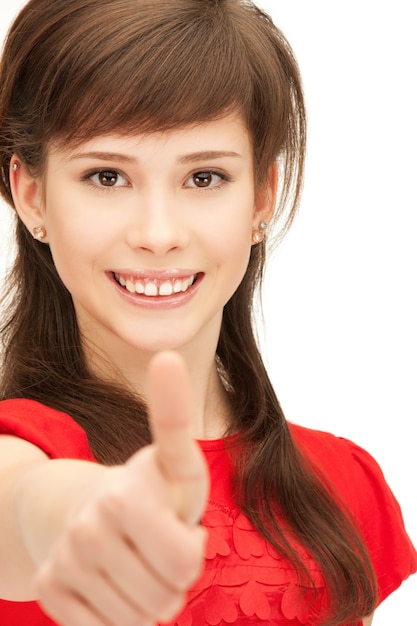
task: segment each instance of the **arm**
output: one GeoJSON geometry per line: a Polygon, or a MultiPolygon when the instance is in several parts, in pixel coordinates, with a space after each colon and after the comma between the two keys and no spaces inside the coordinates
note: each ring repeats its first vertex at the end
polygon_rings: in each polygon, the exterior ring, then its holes
{"type": "Polygon", "coordinates": [[[137,452],[124,466],[105,467],[89,462],[66,460],[48,460],[41,451],[25,442],[9,437],[2,439],[0,474],[0,561],[5,568],[0,575],[0,595],[11,598],[38,598],[46,612],[63,626],[76,626],[87,623],[92,626],[119,626],[125,623],[151,623],[170,620],[181,607],[187,590],[198,576],[204,559],[205,531],[197,523],[203,511],[208,490],[208,476],[203,456],[191,436],[192,396],[184,366],[176,355],[166,354],[158,356],[151,366],[149,376],[149,404],[154,443],[137,452]]]}
{"type": "Polygon", "coordinates": [[[18,601],[32,600],[36,597],[33,586],[33,579],[37,568],[46,558],[72,511],[90,496],[107,474],[109,468],[82,461],[62,460],[51,461],[40,449],[25,441],[14,437],[0,436],[0,561],[2,565],[0,571],[0,598],[18,601]]]}

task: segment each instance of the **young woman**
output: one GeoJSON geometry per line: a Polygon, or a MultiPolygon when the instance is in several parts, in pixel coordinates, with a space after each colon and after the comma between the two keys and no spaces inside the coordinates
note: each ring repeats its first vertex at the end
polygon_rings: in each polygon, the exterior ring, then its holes
{"type": "Polygon", "coordinates": [[[299,71],[288,42],[268,17],[251,3],[237,0],[30,0],[13,23],[5,45],[0,72],[0,185],[3,197],[16,211],[16,263],[7,281],[4,308],[0,424],[0,622],[8,625],[121,626],[167,622],[178,626],[212,624],[370,624],[375,607],[417,568],[417,555],[405,531],[400,510],[375,461],[354,443],[287,423],[263,365],[252,327],[252,302],[262,276],[266,237],[274,224],[285,231],[295,214],[302,182],[305,144],[305,116],[299,71]]]}

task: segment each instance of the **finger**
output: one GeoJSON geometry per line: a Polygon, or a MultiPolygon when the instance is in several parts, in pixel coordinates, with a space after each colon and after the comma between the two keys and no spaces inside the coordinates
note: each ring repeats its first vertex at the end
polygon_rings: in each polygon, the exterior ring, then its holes
{"type": "Polygon", "coordinates": [[[189,525],[178,518],[175,512],[165,507],[158,510],[154,509],[144,510],[140,519],[125,521],[126,535],[135,547],[138,558],[143,564],[145,568],[143,574],[147,574],[154,579],[149,587],[151,592],[147,595],[146,604],[141,603],[141,606],[150,608],[151,604],[156,601],[161,607],[161,597],[168,608],[173,605],[173,600],[178,599],[177,593],[183,594],[199,577],[204,563],[205,548],[207,539],[206,529],[199,525],[189,525]],[[174,591],[174,595],[170,594],[169,590],[174,591]]]}
{"type": "Polygon", "coordinates": [[[156,459],[162,473],[171,487],[175,502],[176,512],[180,518],[194,524],[202,515],[208,491],[208,475],[204,458],[200,449],[192,437],[192,420],[193,414],[192,391],[186,366],[178,354],[171,352],[163,352],[156,355],[150,363],[148,374],[149,416],[155,447],[156,459]]]}
{"type": "Polygon", "coordinates": [[[49,614],[59,621],[61,625],[97,624],[109,626],[119,626],[123,624],[142,624],[148,626],[154,623],[152,619],[138,604],[128,600],[122,590],[117,589],[104,570],[91,564],[87,566],[75,558],[73,552],[65,547],[61,548],[53,561],[44,565],[38,572],[35,583],[40,601],[49,614]],[[76,621],[81,619],[84,615],[83,621],[76,621]]]}
{"type": "Polygon", "coordinates": [[[76,594],[69,592],[68,589],[52,581],[46,569],[39,571],[35,584],[38,596],[38,601],[44,612],[51,618],[62,626],[77,626],[81,624],[84,626],[110,626],[109,622],[98,615],[95,612],[81,597],[76,594]]]}
{"type": "MultiPolygon", "coordinates": [[[[127,533],[116,532],[120,524],[119,511],[105,500],[101,505],[105,520],[100,533],[96,532],[94,539],[84,532],[80,538],[73,533],[71,546],[82,574],[76,576],[80,589],[90,589],[90,583],[81,580],[85,572],[98,571],[107,578],[111,586],[134,607],[141,610],[143,615],[152,617],[157,621],[166,621],[180,609],[183,603],[183,589],[178,589],[170,583],[174,570],[178,579],[178,546],[180,541],[184,544],[184,533],[200,529],[184,527],[178,519],[177,524],[183,527],[174,551],[170,545],[167,551],[163,540],[167,533],[165,527],[162,537],[154,537],[150,531],[141,531],[141,520],[135,520],[130,524],[125,524],[124,529],[127,533]],[[127,538],[129,533],[135,534],[138,530],[141,536],[146,535],[146,548],[142,554],[139,547],[127,538]],[[149,557],[149,553],[157,555],[157,559],[149,557]],[[164,555],[163,564],[158,561],[164,555]],[[152,545],[157,545],[157,548],[152,551],[152,545]],[[106,527],[110,532],[103,532],[106,527]]],[[[59,562],[58,575],[68,585],[74,577],[73,573],[76,563],[70,568],[59,562]],[[67,570],[70,575],[65,576],[67,570]]],[[[187,553],[187,563],[196,549],[191,540],[186,543],[187,553]]],[[[163,524],[152,523],[150,529],[157,532],[163,524]]],[[[98,595],[100,608],[104,610],[106,603],[101,602],[98,595]]],[[[105,610],[105,615],[111,616],[111,607],[105,610]]],[[[92,603],[92,591],[88,591],[88,598],[92,603]]],[[[111,599],[112,593],[110,592],[107,602],[111,599]]],[[[128,520],[133,516],[127,515],[128,520]]],[[[170,529],[167,534],[172,534],[170,529]]]]}

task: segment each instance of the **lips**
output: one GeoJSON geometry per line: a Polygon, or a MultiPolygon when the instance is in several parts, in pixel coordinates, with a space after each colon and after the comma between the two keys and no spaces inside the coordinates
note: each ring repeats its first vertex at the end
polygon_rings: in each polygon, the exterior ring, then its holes
{"type": "Polygon", "coordinates": [[[194,284],[197,274],[192,274],[187,276],[161,277],[163,278],[147,277],[140,277],[142,278],[114,273],[114,277],[118,284],[132,294],[138,294],[150,297],[168,297],[174,294],[184,293],[194,284]]]}

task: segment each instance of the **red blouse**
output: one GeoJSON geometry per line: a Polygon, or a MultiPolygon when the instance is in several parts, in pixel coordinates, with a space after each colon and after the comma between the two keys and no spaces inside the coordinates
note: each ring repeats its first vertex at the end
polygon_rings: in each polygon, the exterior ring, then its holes
{"type": "MultiPolygon", "coordinates": [[[[209,532],[205,568],[199,580],[189,592],[186,607],[169,626],[213,626],[267,624],[294,626],[311,623],[308,605],[311,593],[299,585],[296,574],[291,564],[280,556],[257,532],[233,502],[230,485],[230,466],[225,440],[200,442],[210,470],[211,490],[203,521],[209,532]]],[[[417,571],[417,554],[405,530],[400,508],[375,460],[365,451],[351,442],[326,433],[290,424],[294,439],[309,459],[326,478],[354,516],[366,541],[377,577],[380,601],[390,594],[411,574],[417,571]]],[[[0,402],[0,433],[14,435],[29,441],[43,450],[52,458],[70,458],[94,461],[84,430],[70,417],[33,401],[21,399],[0,402]]],[[[54,624],[42,611],[36,602],[18,603],[0,600],[0,625],[11,626],[50,626],[54,624]]],[[[315,611],[324,597],[324,586],[320,571],[314,561],[302,550],[302,556],[318,589],[315,611]]]]}

